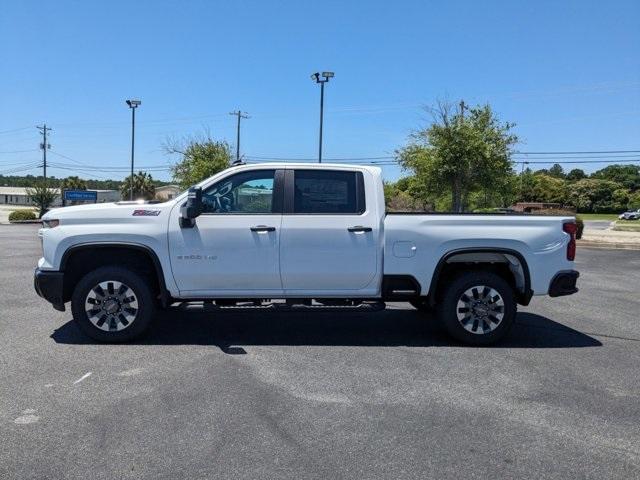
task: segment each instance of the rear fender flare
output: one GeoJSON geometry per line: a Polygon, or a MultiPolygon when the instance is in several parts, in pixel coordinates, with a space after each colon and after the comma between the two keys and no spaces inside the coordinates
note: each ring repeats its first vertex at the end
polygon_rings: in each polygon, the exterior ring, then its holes
{"type": "Polygon", "coordinates": [[[428,297],[430,306],[435,306],[435,295],[439,278],[443,268],[448,262],[448,260],[457,255],[462,254],[485,253],[495,253],[514,256],[518,261],[523,271],[524,282],[522,290],[517,292],[518,303],[524,305],[528,305],[533,294],[531,287],[530,271],[525,258],[521,253],[513,249],[489,247],[483,248],[471,247],[467,248],[454,249],[448,252],[440,259],[434,270],[429,288],[428,297]]]}

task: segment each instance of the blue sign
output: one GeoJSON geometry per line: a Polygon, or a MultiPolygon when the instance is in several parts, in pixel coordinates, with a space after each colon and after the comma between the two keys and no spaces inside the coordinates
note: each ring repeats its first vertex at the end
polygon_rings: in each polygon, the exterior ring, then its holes
{"type": "Polygon", "coordinates": [[[97,202],[97,191],[79,190],[64,190],[64,201],[84,201],[97,202]]]}

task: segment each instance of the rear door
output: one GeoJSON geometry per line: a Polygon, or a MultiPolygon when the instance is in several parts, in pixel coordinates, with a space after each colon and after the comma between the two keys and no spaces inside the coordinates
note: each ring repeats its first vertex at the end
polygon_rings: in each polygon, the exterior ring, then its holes
{"type": "Polygon", "coordinates": [[[377,292],[380,269],[378,265],[381,255],[379,251],[380,221],[373,201],[367,206],[367,188],[364,176],[368,171],[340,169],[310,169],[297,168],[285,170],[285,197],[280,240],[280,260],[282,283],[286,294],[294,296],[319,295],[336,296],[353,295],[360,296],[373,295],[377,292]]]}

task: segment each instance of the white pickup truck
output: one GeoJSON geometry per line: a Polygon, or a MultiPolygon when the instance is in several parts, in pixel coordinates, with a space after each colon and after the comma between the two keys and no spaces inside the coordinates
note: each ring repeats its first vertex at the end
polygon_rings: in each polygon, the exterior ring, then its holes
{"type": "Polygon", "coordinates": [[[137,338],[151,325],[156,307],[167,307],[176,302],[202,301],[213,310],[228,308],[376,310],[384,307],[386,301],[408,302],[421,311],[433,310],[448,332],[461,342],[486,345],[502,338],[514,322],[517,304],[527,305],[533,295],[561,296],[575,293],[578,274],[574,269],[576,219],[556,216],[411,213],[386,213],[381,171],[374,167],[348,165],[276,163],[234,166],[206,180],[173,199],[163,203],[125,202],[76,206],[51,210],[43,218],[43,228],[39,230],[43,251],[34,278],[36,292],[61,311],[70,300],[73,317],[84,333],[99,341],[118,342],[137,338]]]}

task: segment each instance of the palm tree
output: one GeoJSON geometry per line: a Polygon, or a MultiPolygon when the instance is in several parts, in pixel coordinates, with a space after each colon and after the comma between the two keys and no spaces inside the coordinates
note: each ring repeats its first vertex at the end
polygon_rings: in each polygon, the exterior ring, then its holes
{"type": "Polygon", "coordinates": [[[29,199],[39,208],[39,218],[41,218],[49,209],[58,195],[57,189],[49,188],[46,183],[42,182],[42,183],[37,184],[32,188],[25,189],[29,199]]]}
{"type": "Polygon", "coordinates": [[[154,198],[155,194],[155,186],[151,175],[140,171],[138,173],[134,173],[133,178],[133,182],[131,176],[127,177],[124,181],[120,189],[122,198],[126,200],[130,199],[130,193],[133,188],[133,199],[144,199],[149,200],[154,198]]]}
{"type": "Polygon", "coordinates": [[[87,185],[86,181],[81,179],[77,176],[70,176],[61,181],[61,190],[87,190],[87,185]]]}

